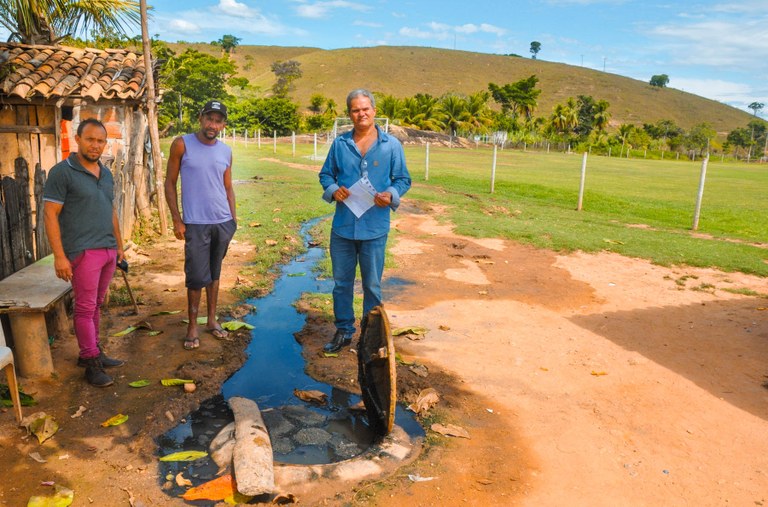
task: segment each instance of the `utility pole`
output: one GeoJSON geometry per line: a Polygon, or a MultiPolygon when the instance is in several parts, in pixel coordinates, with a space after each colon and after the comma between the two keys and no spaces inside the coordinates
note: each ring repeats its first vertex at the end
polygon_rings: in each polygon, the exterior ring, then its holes
{"type": "Polygon", "coordinates": [[[147,89],[147,115],[155,174],[156,197],[160,224],[160,231],[162,236],[167,235],[167,220],[165,206],[163,180],[162,175],[163,171],[157,120],[157,109],[153,68],[147,21],[147,7],[146,0],[140,0],[140,9],[146,85],[147,89]]]}
{"type": "Polygon", "coordinates": [[[606,70],[606,57],[604,57],[603,61],[604,59],[603,72],[607,71],[606,70]]]}

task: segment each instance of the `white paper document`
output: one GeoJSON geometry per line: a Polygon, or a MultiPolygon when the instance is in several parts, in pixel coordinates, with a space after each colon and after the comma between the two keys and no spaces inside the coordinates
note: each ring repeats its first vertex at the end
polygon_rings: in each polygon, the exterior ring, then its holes
{"type": "Polygon", "coordinates": [[[349,188],[350,195],[342,202],[359,218],[369,209],[374,206],[374,197],[377,192],[367,177],[364,176],[349,188]]]}

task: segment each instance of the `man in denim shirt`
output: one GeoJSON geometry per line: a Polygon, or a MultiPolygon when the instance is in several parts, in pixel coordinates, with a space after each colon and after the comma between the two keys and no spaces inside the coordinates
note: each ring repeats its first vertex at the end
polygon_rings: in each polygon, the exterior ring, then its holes
{"type": "Polygon", "coordinates": [[[337,204],[332,224],[330,251],[335,286],[333,292],[336,332],[332,340],[324,346],[324,352],[333,353],[350,344],[355,330],[355,317],[353,307],[353,291],[357,264],[360,266],[363,290],[363,319],[374,306],[381,305],[381,291],[380,284],[384,266],[385,250],[390,224],[390,210],[396,210],[402,197],[411,186],[411,179],[406,166],[403,148],[397,139],[381,131],[375,123],[375,99],[369,91],[360,89],[350,92],[346,100],[348,113],[353,123],[353,130],[335,139],[319,175],[319,180],[324,190],[323,199],[337,204]],[[350,188],[362,179],[374,188],[373,205],[358,217],[344,201],[351,197],[350,188]]]}

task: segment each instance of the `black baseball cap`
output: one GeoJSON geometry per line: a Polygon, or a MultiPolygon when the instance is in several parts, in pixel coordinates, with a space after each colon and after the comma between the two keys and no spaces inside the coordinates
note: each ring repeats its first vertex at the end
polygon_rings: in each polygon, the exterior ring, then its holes
{"type": "Polygon", "coordinates": [[[203,107],[200,114],[203,115],[210,112],[217,112],[223,115],[224,119],[227,119],[227,109],[225,105],[221,102],[216,100],[211,100],[206,103],[203,107]]]}

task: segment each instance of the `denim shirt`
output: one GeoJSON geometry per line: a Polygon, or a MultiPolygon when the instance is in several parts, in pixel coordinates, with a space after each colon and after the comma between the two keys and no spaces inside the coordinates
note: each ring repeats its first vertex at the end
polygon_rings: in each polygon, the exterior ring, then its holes
{"type": "Polygon", "coordinates": [[[390,227],[390,208],[393,212],[399,207],[401,197],[407,192],[411,185],[411,180],[406,164],[402,145],[396,138],[385,133],[377,126],[378,138],[363,158],[353,139],[353,130],[335,138],[319,175],[319,180],[324,190],[323,199],[329,203],[333,202],[333,193],[342,186],[349,188],[365,174],[378,192],[391,192],[392,198],[389,207],[380,207],[375,205],[358,218],[354,214],[343,202],[336,202],[336,209],[332,224],[332,231],[345,239],[362,240],[374,239],[388,234],[390,227]]]}

